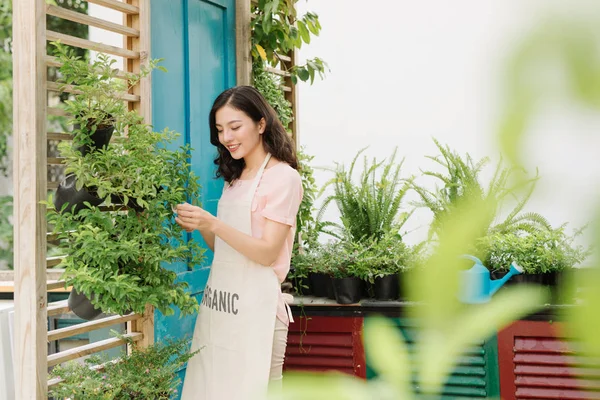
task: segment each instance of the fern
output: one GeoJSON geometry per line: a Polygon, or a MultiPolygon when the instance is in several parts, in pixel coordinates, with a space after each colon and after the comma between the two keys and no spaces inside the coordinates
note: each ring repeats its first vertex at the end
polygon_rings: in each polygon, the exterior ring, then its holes
{"type": "Polygon", "coordinates": [[[401,175],[402,161],[396,163],[397,148],[388,159],[379,162],[375,159],[369,160],[364,156],[363,170],[358,180],[358,185],[354,183],[353,176],[359,158],[367,148],[363,148],[354,157],[348,169],[338,164],[335,169],[330,169],[334,174],[333,178],[326,182],[321,192],[333,186],[333,193],[325,199],[317,215],[317,221],[321,221],[324,213],[331,203],[335,203],[340,211],[341,227],[331,223],[326,227],[335,229],[328,232],[338,238],[343,236],[347,233],[353,241],[360,242],[369,239],[379,240],[387,232],[393,229],[399,229],[406,220],[406,215],[400,220],[402,201],[410,187],[410,180],[403,179],[401,175]]]}
{"type": "Polygon", "coordinates": [[[495,167],[494,173],[487,187],[481,182],[480,175],[489,162],[489,158],[485,157],[475,162],[469,154],[462,156],[434,139],[440,155],[426,157],[444,168],[445,172],[422,171],[423,175],[435,178],[441,184],[433,191],[412,182],[411,188],[419,195],[419,201],[415,203],[416,206],[430,209],[434,216],[429,233],[429,239],[437,238],[443,228],[442,221],[446,220],[461,201],[468,199],[486,202],[493,205],[488,224],[482,232],[482,237],[487,235],[526,232],[531,233],[537,230],[548,230],[553,229],[548,221],[540,214],[523,211],[533,192],[538,178],[538,173],[533,177],[517,185],[511,185],[514,175],[522,170],[515,167],[505,167],[501,159],[495,167]],[[517,203],[503,220],[497,221],[499,212],[509,199],[516,200],[517,203]],[[527,189],[524,195],[520,195],[523,184],[527,189]]]}

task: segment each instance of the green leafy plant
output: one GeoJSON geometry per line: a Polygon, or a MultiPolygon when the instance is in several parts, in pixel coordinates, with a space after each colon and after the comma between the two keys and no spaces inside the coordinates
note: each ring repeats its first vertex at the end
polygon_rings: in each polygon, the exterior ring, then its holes
{"type": "Polygon", "coordinates": [[[291,104],[285,97],[283,90],[281,88],[282,82],[282,78],[270,72],[266,71],[264,63],[259,61],[255,61],[252,68],[253,74],[253,85],[263,96],[276,112],[278,117],[282,123],[284,127],[288,127],[294,118],[291,104]]]}
{"type": "Polygon", "coordinates": [[[507,271],[510,267],[511,262],[515,261],[524,269],[524,273],[533,274],[561,271],[579,264],[585,260],[590,253],[590,249],[586,249],[582,246],[578,246],[573,243],[576,237],[580,235],[582,231],[578,230],[571,236],[566,234],[564,225],[556,229],[548,230],[537,230],[527,234],[522,232],[502,234],[497,233],[482,239],[478,247],[486,250],[487,256],[484,263],[491,271],[507,271]]]}
{"type": "Polygon", "coordinates": [[[8,146],[7,148],[8,138],[12,130],[12,56],[11,52],[12,40],[12,1],[0,3],[0,173],[6,174],[6,169],[8,146]]]}
{"type": "Polygon", "coordinates": [[[517,179],[522,169],[515,167],[503,167],[502,161],[498,162],[491,180],[487,186],[482,183],[480,173],[489,162],[489,158],[483,158],[477,161],[473,160],[469,154],[463,156],[434,140],[436,145],[442,155],[426,157],[443,167],[445,172],[423,171],[423,175],[436,178],[442,184],[432,191],[421,185],[414,183],[412,187],[420,197],[417,206],[429,208],[435,215],[429,231],[430,239],[439,235],[440,231],[444,229],[442,223],[448,215],[453,213],[463,198],[478,198],[490,204],[489,213],[486,218],[487,222],[482,227],[479,237],[499,233],[533,232],[540,229],[551,229],[550,223],[540,214],[529,212],[522,212],[533,192],[538,177],[522,180],[517,179]],[[497,221],[503,205],[509,200],[513,200],[524,187],[525,193],[517,199],[517,203],[503,220],[497,221]]]}
{"type": "Polygon", "coordinates": [[[50,389],[50,396],[57,399],[96,400],[100,399],[123,400],[138,399],[149,400],[170,399],[177,395],[177,388],[180,383],[177,373],[196,352],[189,353],[189,340],[182,339],[175,341],[170,341],[149,346],[143,349],[135,347],[130,355],[123,354],[121,358],[115,361],[111,361],[95,356],[86,359],[84,363],[71,362],[54,368],[50,377],[62,379],[60,383],[50,389]]]}
{"type": "Polygon", "coordinates": [[[302,180],[303,196],[297,217],[297,226],[298,238],[297,245],[307,248],[317,246],[320,233],[320,222],[316,218],[316,209],[314,205],[318,192],[317,185],[314,176],[314,169],[311,164],[314,157],[306,153],[304,148],[300,148],[297,152],[300,168],[300,175],[302,180]]]}
{"type": "Polygon", "coordinates": [[[328,274],[333,278],[341,278],[354,277],[363,278],[364,272],[359,271],[358,264],[358,260],[366,250],[362,247],[357,245],[346,238],[342,240],[335,240],[323,245],[320,251],[320,265],[316,266],[312,272],[323,272],[328,274]]]}
{"type": "Polygon", "coordinates": [[[73,50],[59,42],[52,42],[55,55],[64,64],[60,67],[57,81],[60,85],[60,91],[76,90],[76,96],[72,99],[66,100],[64,110],[74,117],[68,122],[74,124],[75,128],[72,133],[75,145],[90,145],[91,137],[98,129],[113,126],[118,122],[121,126],[117,127],[118,132],[123,132],[128,124],[139,124],[134,113],[128,113],[126,104],[121,97],[143,78],[150,74],[153,69],[157,68],[166,72],[165,68],[157,64],[162,60],[150,60],[148,65],[143,65],[139,74],[128,73],[123,77],[118,77],[119,71],[113,66],[117,61],[104,54],[100,53],[95,61],[90,62],[75,54],[73,50]]]}
{"type": "MultiPolygon", "coordinates": [[[[112,86],[111,61],[101,58],[89,67],[82,65],[85,61],[60,50],[61,72],[72,84],[81,82],[88,87],[67,102],[67,109],[80,112],[73,122],[82,118],[107,114],[100,106],[110,107],[111,118],[115,126],[115,135],[122,138],[127,131],[127,138],[112,143],[105,147],[83,154],[67,142],[61,143],[60,150],[65,158],[66,172],[76,177],[76,189],[86,191],[101,200],[107,211],[87,203],[87,207],[75,213],[75,204],[64,204],[60,210],[55,209],[51,199],[48,203],[48,220],[67,255],[59,265],[65,269],[64,277],[67,283],[89,298],[94,305],[104,311],[122,314],[132,311],[143,313],[146,304],[151,304],[167,315],[173,314],[172,306],[179,307],[183,315],[197,311],[197,301],[186,292],[187,282],[176,282],[176,273],[162,266],[163,263],[184,262],[196,265],[203,259],[203,251],[197,243],[187,240],[173,219],[172,205],[199,198],[199,185],[188,163],[189,146],[181,147],[176,151],[169,148],[178,135],[173,131],[154,132],[136,112],[127,110],[104,97],[118,86],[112,86]],[[90,75],[100,73],[99,81],[90,75]]],[[[74,133],[78,143],[89,143],[94,129],[79,128],[74,133]]],[[[140,79],[141,75],[131,77],[130,82],[140,79]]]]}
{"type": "Polygon", "coordinates": [[[364,249],[357,261],[357,270],[361,271],[362,278],[371,283],[377,278],[396,274],[406,270],[413,266],[413,253],[418,251],[419,246],[415,246],[414,249],[405,244],[400,235],[392,230],[378,240],[372,240],[360,244],[364,249]]]}
{"type": "Polygon", "coordinates": [[[353,175],[356,162],[365,149],[361,149],[356,155],[352,161],[347,171],[344,165],[337,165],[336,169],[332,170],[334,177],[327,182],[321,190],[323,193],[328,187],[333,186],[333,193],[324,200],[316,219],[320,221],[324,212],[332,201],[336,204],[340,212],[341,224],[329,223],[335,230],[330,230],[327,226],[323,227],[323,231],[338,237],[347,232],[353,242],[359,243],[364,240],[371,239],[378,240],[393,229],[400,229],[412,213],[401,213],[402,201],[410,186],[410,179],[401,178],[401,169],[403,162],[395,163],[397,148],[388,159],[379,162],[374,158],[370,163],[364,157],[364,168],[358,183],[353,183],[353,175]]]}
{"type": "Polygon", "coordinates": [[[4,261],[9,269],[13,269],[13,227],[10,218],[12,216],[13,212],[12,202],[13,200],[12,196],[0,196],[0,260],[4,260],[4,261]]]}
{"type": "MultiPolygon", "coordinates": [[[[298,0],[260,0],[252,5],[253,18],[251,23],[252,55],[255,61],[262,60],[274,66],[280,62],[279,56],[286,56],[291,50],[301,48],[303,43],[310,44],[311,35],[318,36],[321,27],[317,14],[309,12],[299,18],[296,11],[295,6],[298,0]]],[[[291,76],[292,81],[295,85],[298,79],[305,81],[309,80],[313,83],[316,72],[323,78],[327,64],[318,57],[308,61],[303,65],[295,65],[287,71],[291,76]]]]}

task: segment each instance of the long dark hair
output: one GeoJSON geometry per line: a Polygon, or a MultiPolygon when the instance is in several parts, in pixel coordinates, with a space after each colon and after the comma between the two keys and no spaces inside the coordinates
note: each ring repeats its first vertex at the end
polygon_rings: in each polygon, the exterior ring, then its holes
{"type": "Polygon", "coordinates": [[[218,150],[218,155],[214,161],[218,168],[216,172],[216,177],[223,177],[227,183],[239,178],[245,166],[245,161],[241,159],[237,160],[233,158],[227,148],[219,142],[218,133],[216,125],[216,112],[226,105],[243,112],[257,123],[264,117],[266,124],[265,130],[262,135],[262,139],[265,150],[277,159],[288,164],[298,171],[298,163],[294,143],[278,118],[275,111],[255,88],[250,86],[238,86],[226,90],[217,97],[210,112],[209,118],[210,134],[210,141],[218,150]]]}

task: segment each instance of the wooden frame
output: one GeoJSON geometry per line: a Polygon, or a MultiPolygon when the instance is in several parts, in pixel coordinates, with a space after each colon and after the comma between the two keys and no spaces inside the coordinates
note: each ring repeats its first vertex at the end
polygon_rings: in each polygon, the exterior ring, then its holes
{"type": "Polygon", "coordinates": [[[14,322],[15,396],[19,399],[34,399],[45,398],[47,390],[46,373],[47,364],[46,297],[46,224],[45,207],[39,203],[46,198],[46,70],[44,56],[46,48],[46,17],[44,0],[13,0],[13,77],[14,87],[13,136],[15,153],[13,157],[14,185],[14,222],[15,316],[14,322]]]}
{"type": "MultiPolygon", "coordinates": [[[[47,331],[47,317],[69,312],[67,301],[46,305],[47,291],[66,291],[64,281],[57,280],[56,273],[48,274],[47,269],[60,264],[60,257],[46,258],[46,242],[54,239],[47,233],[46,210],[41,201],[46,200],[47,190],[56,188],[59,182],[47,182],[47,166],[62,164],[62,158],[47,158],[48,140],[71,140],[70,135],[60,132],[46,133],[47,115],[68,116],[61,109],[47,106],[47,91],[58,91],[57,83],[46,81],[47,66],[61,66],[55,59],[46,55],[47,40],[60,40],[65,44],[124,57],[126,72],[139,72],[142,64],[149,59],[150,39],[150,0],[91,0],[87,1],[124,13],[124,21],[122,25],[46,4],[45,0],[13,0],[14,92],[14,121],[13,127],[14,147],[14,203],[15,271],[13,288],[6,284],[6,291],[14,288],[15,304],[15,323],[14,327],[15,349],[14,360],[16,399],[47,399],[48,382],[47,377],[48,367],[125,344],[121,338],[113,338],[47,356],[48,342],[121,323],[129,326],[127,337],[143,346],[149,345],[154,341],[153,308],[147,307],[145,315],[112,316],[66,328],[47,331]],[[46,30],[46,15],[51,15],[78,23],[93,26],[123,35],[124,43],[121,48],[46,30]]],[[[147,120],[151,120],[151,83],[149,77],[141,80],[131,93],[123,94],[122,99],[147,120]]],[[[77,93],[77,88],[67,88],[66,92],[77,93]]],[[[125,73],[121,70],[118,77],[124,77],[125,73]]]]}

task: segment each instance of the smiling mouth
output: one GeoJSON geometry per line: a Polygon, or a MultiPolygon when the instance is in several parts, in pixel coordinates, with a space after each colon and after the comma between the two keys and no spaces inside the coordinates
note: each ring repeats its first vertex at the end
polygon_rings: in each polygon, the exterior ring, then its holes
{"type": "Polygon", "coordinates": [[[229,151],[231,152],[235,152],[240,146],[240,144],[236,144],[234,145],[230,145],[226,146],[229,151]]]}

